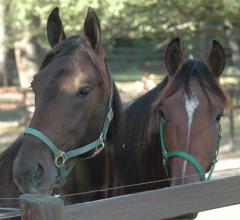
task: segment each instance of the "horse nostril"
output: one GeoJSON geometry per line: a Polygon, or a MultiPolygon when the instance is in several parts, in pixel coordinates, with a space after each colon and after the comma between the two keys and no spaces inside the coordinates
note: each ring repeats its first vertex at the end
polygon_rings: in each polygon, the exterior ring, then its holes
{"type": "Polygon", "coordinates": [[[44,175],[44,166],[39,163],[35,161],[32,161],[30,162],[19,166],[18,164],[14,164],[13,177],[14,181],[18,188],[22,193],[32,193],[34,189],[38,189],[38,187],[42,184],[44,175]]]}
{"type": "Polygon", "coordinates": [[[37,182],[40,182],[41,181],[41,177],[43,176],[44,169],[42,165],[40,163],[36,163],[36,164],[33,171],[32,175],[33,179],[37,182]]]}

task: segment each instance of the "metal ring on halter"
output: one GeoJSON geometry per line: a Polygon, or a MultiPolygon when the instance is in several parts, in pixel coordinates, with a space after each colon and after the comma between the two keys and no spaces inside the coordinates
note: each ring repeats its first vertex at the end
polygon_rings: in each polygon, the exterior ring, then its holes
{"type": "Polygon", "coordinates": [[[101,133],[99,138],[102,146],[103,148],[105,146],[104,139],[104,135],[105,134],[101,133]]]}
{"type": "Polygon", "coordinates": [[[93,156],[96,156],[97,155],[104,149],[105,145],[104,143],[103,143],[100,148],[99,148],[95,151],[93,156]]]}
{"type": "Polygon", "coordinates": [[[59,168],[65,165],[66,160],[65,156],[65,152],[60,151],[60,155],[56,157],[55,158],[55,165],[59,168]]]}
{"type": "Polygon", "coordinates": [[[111,108],[107,116],[108,121],[110,122],[112,118],[113,114],[113,112],[112,108],[111,108]]]}
{"type": "Polygon", "coordinates": [[[99,138],[101,143],[102,144],[98,146],[101,146],[96,148],[94,153],[93,154],[90,158],[94,157],[100,153],[105,147],[104,139],[103,134],[103,133],[100,134],[100,138],[99,138]]]}

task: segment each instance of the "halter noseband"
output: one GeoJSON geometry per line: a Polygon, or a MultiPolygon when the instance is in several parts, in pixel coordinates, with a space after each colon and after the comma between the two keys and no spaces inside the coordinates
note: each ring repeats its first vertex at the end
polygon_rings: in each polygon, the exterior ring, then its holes
{"type": "Polygon", "coordinates": [[[163,163],[165,173],[169,178],[168,163],[168,159],[172,157],[181,157],[191,162],[195,168],[199,173],[203,181],[207,181],[210,180],[211,177],[214,170],[215,165],[217,161],[217,158],[219,153],[221,138],[221,130],[216,141],[216,151],[213,160],[208,176],[206,178],[206,174],[204,170],[201,165],[195,157],[183,151],[168,151],[165,145],[164,138],[164,123],[162,117],[160,120],[160,142],[162,151],[163,163]]]}
{"type": "Polygon", "coordinates": [[[111,83],[110,96],[108,102],[108,112],[104,121],[102,130],[99,137],[94,141],[82,147],[65,152],[60,150],[59,149],[48,137],[41,132],[36,129],[32,128],[28,128],[24,131],[24,135],[31,135],[42,141],[50,150],[53,154],[55,158],[55,163],[56,167],[60,170],[57,180],[55,184],[55,187],[61,187],[64,185],[65,181],[66,178],[72,169],[76,164],[78,162],[74,161],[69,167],[66,167],[65,162],[70,159],[81,155],[91,151],[95,149],[95,152],[89,157],[82,158],[84,159],[88,159],[94,157],[103,150],[105,146],[105,142],[110,123],[112,121],[113,117],[114,116],[112,107],[113,93],[113,82],[111,79],[111,83]]]}

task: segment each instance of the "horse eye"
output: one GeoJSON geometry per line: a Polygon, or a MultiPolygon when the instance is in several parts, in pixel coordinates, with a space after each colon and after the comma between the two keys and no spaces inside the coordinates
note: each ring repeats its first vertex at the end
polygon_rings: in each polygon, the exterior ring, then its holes
{"type": "Polygon", "coordinates": [[[77,96],[85,96],[89,94],[91,90],[91,88],[89,87],[84,87],[86,88],[82,88],[78,91],[77,96]]]}

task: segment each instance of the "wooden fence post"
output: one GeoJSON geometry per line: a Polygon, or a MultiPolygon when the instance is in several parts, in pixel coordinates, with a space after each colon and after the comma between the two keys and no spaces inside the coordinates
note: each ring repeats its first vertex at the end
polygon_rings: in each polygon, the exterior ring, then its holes
{"type": "Polygon", "coordinates": [[[64,205],[63,201],[59,198],[51,197],[52,196],[40,195],[27,194],[20,196],[20,204],[21,208],[22,220],[63,220],[65,219],[64,214],[64,205]]]}

